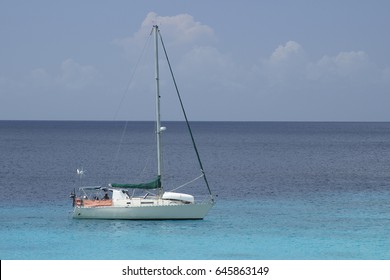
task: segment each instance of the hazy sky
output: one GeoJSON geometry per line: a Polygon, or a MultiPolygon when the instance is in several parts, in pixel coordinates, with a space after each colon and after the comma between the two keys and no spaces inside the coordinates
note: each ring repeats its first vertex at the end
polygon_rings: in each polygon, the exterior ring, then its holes
{"type": "MultiPolygon", "coordinates": [[[[204,0],[74,1],[48,1],[38,0],[30,1],[0,0],[0,120],[150,120],[154,118],[153,44],[145,44],[153,24],[159,24],[190,120],[269,121],[390,121],[390,1],[363,0],[348,1],[338,0],[314,1],[242,0],[238,1],[204,0]]],[[[161,64],[162,119],[176,120],[178,107],[165,64],[161,64]]]]}

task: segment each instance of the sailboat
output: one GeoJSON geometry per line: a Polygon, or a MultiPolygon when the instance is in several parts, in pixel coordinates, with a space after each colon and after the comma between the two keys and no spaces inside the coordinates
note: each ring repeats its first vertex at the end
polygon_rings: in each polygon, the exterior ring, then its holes
{"type": "MultiPolygon", "coordinates": [[[[164,44],[158,26],[154,25],[152,31],[154,36],[155,46],[155,66],[156,98],[156,128],[157,160],[157,174],[155,179],[149,182],[133,184],[125,183],[111,183],[107,185],[90,187],[86,186],[81,186],[78,191],[74,190],[71,196],[73,203],[73,210],[72,217],[78,219],[119,219],[138,220],[193,219],[203,219],[208,213],[215,203],[214,197],[210,189],[194,139],[177,86],[164,44]],[[186,123],[198,161],[200,169],[200,176],[197,178],[203,178],[208,190],[208,195],[202,199],[195,199],[194,195],[169,191],[165,191],[162,182],[162,158],[161,135],[165,128],[161,126],[160,113],[159,61],[159,37],[164,51],[186,123]],[[142,190],[145,192],[140,196],[136,196],[129,190],[142,190]]],[[[83,169],[77,169],[80,179],[85,175],[83,169]]]]}

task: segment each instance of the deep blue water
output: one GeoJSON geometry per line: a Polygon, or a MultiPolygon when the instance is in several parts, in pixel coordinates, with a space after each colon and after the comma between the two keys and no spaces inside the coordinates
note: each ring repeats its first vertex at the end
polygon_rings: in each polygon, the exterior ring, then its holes
{"type": "MultiPolygon", "coordinates": [[[[98,185],[115,181],[124,182],[152,179],[155,172],[154,124],[150,122],[129,122],[123,135],[124,122],[78,122],[0,121],[0,259],[305,259],[390,259],[390,123],[253,122],[192,122],[193,131],[208,179],[213,192],[218,195],[216,204],[203,221],[144,221],[74,220],[70,218],[71,204],[69,193],[80,184],[75,170],[82,167],[87,171],[83,184],[98,185]]],[[[164,141],[164,181],[167,186],[177,186],[198,175],[199,170],[191,144],[183,123],[168,122],[164,141]]],[[[201,184],[190,190],[198,194],[207,194],[206,187],[201,184]]]]}

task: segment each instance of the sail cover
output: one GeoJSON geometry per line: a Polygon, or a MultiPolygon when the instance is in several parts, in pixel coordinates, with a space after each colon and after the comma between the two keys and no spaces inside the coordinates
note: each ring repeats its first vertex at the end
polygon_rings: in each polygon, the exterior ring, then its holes
{"type": "Polygon", "coordinates": [[[161,188],[161,180],[159,175],[156,179],[150,182],[145,183],[133,184],[126,183],[124,184],[113,183],[112,182],[111,187],[122,188],[126,188],[145,189],[154,189],[161,188]]]}

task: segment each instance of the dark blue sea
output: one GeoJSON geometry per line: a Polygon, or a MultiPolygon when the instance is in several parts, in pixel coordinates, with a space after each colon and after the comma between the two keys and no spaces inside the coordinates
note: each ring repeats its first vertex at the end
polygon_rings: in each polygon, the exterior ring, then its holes
{"type": "MultiPolygon", "coordinates": [[[[0,260],[103,259],[115,260],[194,259],[217,260],[226,259],[337,260],[352,259],[373,260],[390,259],[390,123],[294,122],[192,122],[192,129],[211,189],[217,196],[215,206],[202,221],[132,221],[110,220],[75,220],[71,218],[72,204],[68,194],[81,185],[100,185],[112,182],[137,182],[153,178],[155,174],[155,144],[154,123],[148,122],[0,121],[0,260]],[[76,173],[76,168],[84,168],[85,176],[81,182],[76,173]]],[[[180,122],[165,122],[167,129],[163,138],[164,152],[164,185],[169,189],[195,178],[199,173],[199,166],[184,124],[180,122]]],[[[194,186],[186,186],[184,192],[189,192],[192,187],[195,194],[207,194],[207,190],[200,180],[194,186]]]]}

